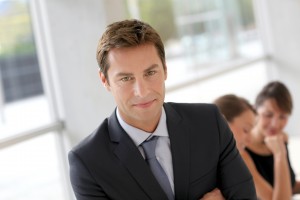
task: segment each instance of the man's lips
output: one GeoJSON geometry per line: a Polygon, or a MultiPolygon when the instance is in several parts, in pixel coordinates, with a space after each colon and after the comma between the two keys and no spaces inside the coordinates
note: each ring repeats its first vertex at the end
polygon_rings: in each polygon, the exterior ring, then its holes
{"type": "Polygon", "coordinates": [[[151,101],[144,102],[133,104],[133,105],[137,107],[144,108],[150,107],[155,100],[151,100],[151,101]]]}

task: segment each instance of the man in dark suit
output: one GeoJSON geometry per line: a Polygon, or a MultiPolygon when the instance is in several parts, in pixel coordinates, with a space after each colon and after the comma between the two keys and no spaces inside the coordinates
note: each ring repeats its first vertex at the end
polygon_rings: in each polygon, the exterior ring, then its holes
{"type": "Polygon", "coordinates": [[[234,199],[256,199],[252,177],[236,149],[234,138],[226,123],[215,106],[207,104],[196,104],[164,103],[165,91],[165,82],[167,75],[164,47],[159,35],[149,24],[136,20],[125,20],[109,25],[99,41],[97,52],[97,60],[100,68],[99,75],[104,86],[114,97],[117,107],[109,118],[105,119],[97,129],[70,151],[69,156],[71,184],[78,200],[114,199],[127,200],[202,199],[234,199]],[[151,163],[148,151],[144,144],[156,140],[154,157],[156,169],[151,163]],[[157,168],[164,169],[157,173],[157,168]],[[219,190],[222,193],[214,193],[219,190]]]}

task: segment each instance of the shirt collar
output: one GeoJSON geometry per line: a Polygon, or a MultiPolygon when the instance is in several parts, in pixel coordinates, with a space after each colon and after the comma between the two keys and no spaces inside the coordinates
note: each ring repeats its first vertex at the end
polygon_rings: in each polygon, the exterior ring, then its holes
{"type": "Polygon", "coordinates": [[[166,122],[166,114],[164,109],[162,106],[162,111],[160,119],[157,127],[153,133],[146,132],[142,130],[132,126],[126,123],[122,118],[119,112],[118,107],[116,112],[117,118],[121,126],[125,131],[131,138],[135,144],[137,146],[138,146],[143,142],[148,139],[154,136],[162,136],[167,137],[169,136],[168,133],[166,122]]]}

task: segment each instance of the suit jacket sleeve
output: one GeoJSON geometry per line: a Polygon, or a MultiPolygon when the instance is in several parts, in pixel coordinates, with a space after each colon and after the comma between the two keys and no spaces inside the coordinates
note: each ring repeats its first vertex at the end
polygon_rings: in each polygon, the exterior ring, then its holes
{"type": "Polygon", "coordinates": [[[71,151],[70,151],[68,156],[69,160],[70,170],[70,177],[73,190],[77,199],[78,200],[108,200],[109,198],[107,197],[102,189],[96,182],[89,172],[88,169],[81,160],[79,156],[77,156],[75,152],[71,151]]]}
{"type": "Polygon", "coordinates": [[[224,118],[217,111],[217,118],[219,126],[220,140],[220,155],[218,175],[219,178],[218,183],[221,190],[223,194],[226,199],[257,199],[253,180],[252,176],[249,171],[238,151],[236,147],[236,144],[232,133],[224,118]]]}

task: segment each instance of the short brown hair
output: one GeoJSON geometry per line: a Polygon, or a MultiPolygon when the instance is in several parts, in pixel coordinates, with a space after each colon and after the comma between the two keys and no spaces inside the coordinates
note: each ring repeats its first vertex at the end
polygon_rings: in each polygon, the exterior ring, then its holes
{"type": "Polygon", "coordinates": [[[277,81],[273,81],[271,82],[270,82],[266,85],[263,88],[259,93],[256,99],[255,106],[257,108],[263,104],[266,100],[270,99],[274,99],[277,105],[281,110],[290,114],[292,113],[293,104],[291,95],[288,89],[282,82],[277,81]]]}
{"type": "Polygon", "coordinates": [[[144,22],[134,19],[130,20],[126,20],[115,22],[109,25],[108,25],[99,42],[97,47],[97,51],[96,56],[99,67],[101,71],[107,79],[107,72],[109,68],[109,64],[107,59],[109,51],[114,48],[132,47],[148,43],[154,45],[161,60],[163,65],[164,69],[166,69],[165,58],[165,52],[163,43],[157,31],[148,24],[144,22]]]}
{"type": "Polygon", "coordinates": [[[245,99],[241,97],[239,97],[233,94],[229,94],[218,97],[214,102],[217,106],[228,122],[232,122],[234,118],[238,117],[241,114],[245,111],[249,109],[255,114],[256,113],[254,109],[250,103],[245,99]]]}

